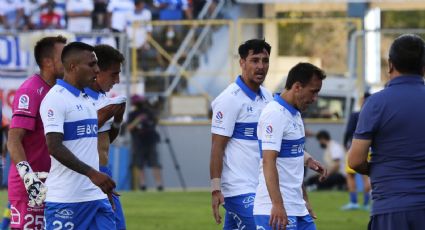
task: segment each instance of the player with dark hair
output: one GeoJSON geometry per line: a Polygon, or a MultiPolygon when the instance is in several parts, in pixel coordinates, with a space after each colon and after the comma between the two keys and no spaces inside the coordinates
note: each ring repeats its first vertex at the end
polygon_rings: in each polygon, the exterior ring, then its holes
{"type": "Polygon", "coordinates": [[[43,203],[46,193],[46,187],[40,179],[45,178],[50,168],[50,157],[46,143],[42,121],[39,113],[40,103],[53,85],[55,85],[57,78],[62,78],[64,73],[63,66],[60,59],[62,50],[66,43],[66,38],[59,36],[54,37],[44,37],[36,43],[34,50],[35,59],[40,69],[40,73],[32,75],[20,86],[15,95],[12,109],[13,113],[8,134],[8,141],[7,145],[11,158],[11,166],[9,170],[8,183],[8,197],[11,204],[10,208],[12,217],[11,224],[11,229],[42,229],[43,225],[44,207],[43,203]]]}
{"type": "Polygon", "coordinates": [[[350,167],[359,173],[369,175],[372,187],[372,201],[371,217],[368,228],[374,230],[408,229],[412,230],[423,229],[425,222],[425,139],[423,132],[425,128],[425,109],[422,105],[425,100],[424,72],[425,66],[425,41],[417,35],[411,34],[404,34],[394,40],[390,48],[388,62],[389,81],[385,89],[370,96],[361,110],[357,126],[349,153],[348,163],[350,167]],[[372,155],[368,161],[369,148],[372,155]]]}
{"type": "MultiPolygon", "coordinates": [[[[217,223],[221,223],[221,217],[219,213],[219,205],[224,204],[226,211],[224,229],[256,229],[253,214],[253,203],[258,182],[258,170],[260,155],[256,130],[259,115],[268,102],[272,101],[272,96],[262,85],[268,72],[271,47],[265,40],[257,39],[251,39],[239,46],[239,63],[243,73],[236,78],[235,82],[228,86],[211,104],[213,112],[211,132],[212,132],[212,143],[210,169],[213,214],[217,223]]],[[[308,160],[317,171],[321,169],[316,161],[308,160]]],[[[306,154],[306,159],[310,158],[306,154]]]]}
{"type": "MultiPolygon", "coordinates": [[[[125,60],[122,54],[114,48],[108,45],[98,45],[94,47],[94,51],[98,59],[98,64],[100,71],[97,75],[96,80],[90,87],[85,88],[85,92],[93,99],[98,115],[98,146],[100,165],[100,171],[112,177],[112,173],[108,166],[110,144],[115,140],[119,132],[125,109],[126,103],[126,97],[120,96],[113,98],[108,98],[105,93],[110,91],[114,85],[120,82],[119,77],[120,79],[121,66],[125,60]]],[[[121,204],[118,196],[113,195],[112,205],[114,209],[116,226],[118,230],[126,229],[125,220],[121,204]]]]}
{"type": "Polygon", "coordinates": [[[305,130],[300,111],[305,111],[309,105],[316,101],[326,75],[320,68],[308,63],[299,63],[289,71],[285,90],[280,95],[276,94],[273,101],[264,108],[259,118],[257,130],[261,154],[259,183],[256,192],[253,211],[257,229],[283,229],[292,230],[301,229],[312,230],[316,229],[311,212],[307,207],[306,201],[308,201],[307,194],[303,192],[302,185],[304,174],[305,157],[306,153],[304,149],[305,141],[305,130]]]}
{"type": "Polygon", "coordinates": [[[73,42],[64,47],[61,57],[65,71],[64,80],[58,80],[57,84],[51,89],[41,103],[40,113],[44,127],[48,149],[51,156],[52,166],[46,184],[48,188],[45,206],[45,221],[47,230],[54,229],[116,229],[113,210],[111,205],[105,193],[111,196],[116,183],[106,174],[99,172],[99,158],[97,140],[98,124],[97,111],[92,100],[84,93],[84,88],[93,84],[99,72],[96,55],[92,46],[79,42],[73,42]]]}

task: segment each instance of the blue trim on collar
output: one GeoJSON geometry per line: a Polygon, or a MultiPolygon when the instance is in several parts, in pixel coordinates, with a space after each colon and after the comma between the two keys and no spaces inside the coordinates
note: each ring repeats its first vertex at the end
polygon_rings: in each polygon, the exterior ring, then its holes
{"type": "Polygon", "coordinates": [[[294,116],[299,112],[297,109],[288,103],[283,99],[281,98],[279,94],[275,94],[274,99],[276,101],[285,108],[294,116]]]}
{"type": "Polygon", "coordinates": [[[399,84],[424,84],[424,80],[422,76],[418,75],[404,75],[395,78],[390,81],[387,86],[388,87],[399,84]]]}
{"type": "Polygon", "coordinates": [[[88,87],[87,87],[83,89],[85,90],[84,91],[87,95],[96,100],[98,100],[100,95],[100,92],[98,92],[88,87]]]}
{"type": "Polygon", "coordinates": [[[260,87],[257,93],[252,90],[245,84],[241,78],[241,76],[240,74],[237,78],[235,83],[239,86],[242,90],[250,99],[254,101],[257,95],[258,95],[263,98],[264,98],[263,94],[260,87]]]}
{"type": "Polygon", "coordinates": [[[63,87],[73,94],[73,95],[77,97],[81,94],[79,93],[84,93],[84,90],[80,90],[77,88],[73,86],[65,81],[61,79],[58,79],[56,83],[57,84],[63,87]]]}

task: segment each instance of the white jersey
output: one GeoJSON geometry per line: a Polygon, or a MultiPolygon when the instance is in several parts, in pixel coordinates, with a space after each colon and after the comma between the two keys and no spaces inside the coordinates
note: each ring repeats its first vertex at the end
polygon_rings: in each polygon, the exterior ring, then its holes
{"type": "MultiPolygon", "coordinates": [[[[86,94],[62,80],[57,80],[57,84],[52,88],[42,101],[40,109],[40,114],[43,121],[45,134],[52,133],[63,133],[63,145],[71,151],[77,158],[96,170],[99,170],[99,159],[97,145],[97,113],[92,101],[86,94]]],[[[48,202],[69,203],[82,202],[103,199],[107,198],[105,194],[87,177],[72,170],[62,164],[53,157],[51,157],[51,168],[46,183],[48,189],[46,200],[48,202]]]]}
{"type": "MultiPolygon", "coordinates": [[[[99,110],[109,105],[114,104],[120,104],[125,103],[126,99],[126,97],[122,96],[118,96],[113,98],[109,98],[104,92],[96,92],[96,91],[89,88],[85,88],[84,90],[87,95],[92,99],[96,110],[99,110]]],[[[113,122],[113,117],[107,121],[98,129],[98,133],[105,132],[110,130],[113,122]]]]}
{"type": "Polygon", "coordinates": [[[255,93],[243,82],[239,76],[235,83],[230,84],[212,103],[212,108],[213,112],[211,133],[223,136],[231,137],[226,147],[223,159],[223,169],[221,177],[221,189],[224,197],[230,197],[250,193],[254,193],[258,182],[258,168],[260,157],[257,135],[256,131],[258,119],[263,108],[272,100],[272,96],[265,88],[261,87],[259,92],[255,93]]]}
{"type": "MultiPolygon", "coordinates": [[[[92,29],[92,19],[91,14],[90,16],[72,17],[68,17],[67,25],[67,29],[71,32],[90,32],[92,29]]],[[[94,5],[93,0],[68,0],[66,4],[66,12],[70,12],[79,13],[87,11],[92,12],[94,8],[94,5]]]]}
{"type": "Polygon", "coordinates": [[[124,31],[126,24],[126,15],[134,11],[135,7],[134,5],[134,1],[130,0],[111,0],[108,4],[107,8],[107,12],[112,14],[111,23],[111,27],[116,30],[120,31],[124,31]]]}
{"type": "MultiPolygon", "coordinates": [[[[262,150],[273,150],[279,152],[276,165],[279,178],[279,185],[286,212],[288,216],[304,216],[308,214],[302,194],[302,185],[304,173],[304,149],[305,135],[303,122],[300,113],[292,106],[283,100],[279,95],[275,95],[275,100],[269,103],[264,109],[259,119],[258,126],[258,136],[262,150]]],[[[271,200],[266,185],[263,169],[263,164],[261,160],[260,165],[259,183],[254,203],[254,215],[270,215],[272,206],[271,200]]]]}
{"type": "Polygon", "coordinates": [[[147,34],[151,32],[152,32],[152,26],[150,23],[152,19],[152,15],[149,9],[145,8],[138,12],[133,11],[126,16],[126,31],[131,43],[130,44],[131,47],[139,48],[144,45],[147,39],[147,34]]]}

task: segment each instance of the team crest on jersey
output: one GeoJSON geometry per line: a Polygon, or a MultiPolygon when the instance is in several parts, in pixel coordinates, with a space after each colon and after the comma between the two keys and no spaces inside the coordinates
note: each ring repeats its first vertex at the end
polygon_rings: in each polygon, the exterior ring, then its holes
{"type": "Polygon", "coordinates": [[[28,95],[24,94],[19,97],[18,109],[29,109],[29,102],[30,100],[28,95]]]}

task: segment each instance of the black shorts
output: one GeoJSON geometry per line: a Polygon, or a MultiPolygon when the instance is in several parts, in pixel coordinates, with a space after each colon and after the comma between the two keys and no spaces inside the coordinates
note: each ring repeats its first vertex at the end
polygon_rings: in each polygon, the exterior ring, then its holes
{"type": "Polygon", "coordinates": [[[132,148],[133,159],[133,163],[137,168],[142,169],[143,169],[146,164],[149,167],[156,167],[160,168],[161,166],[159,162],[157,149],[156,148],[156,142],[154,143],[140,143],[140,141],[133,141],[132,148]]]}

